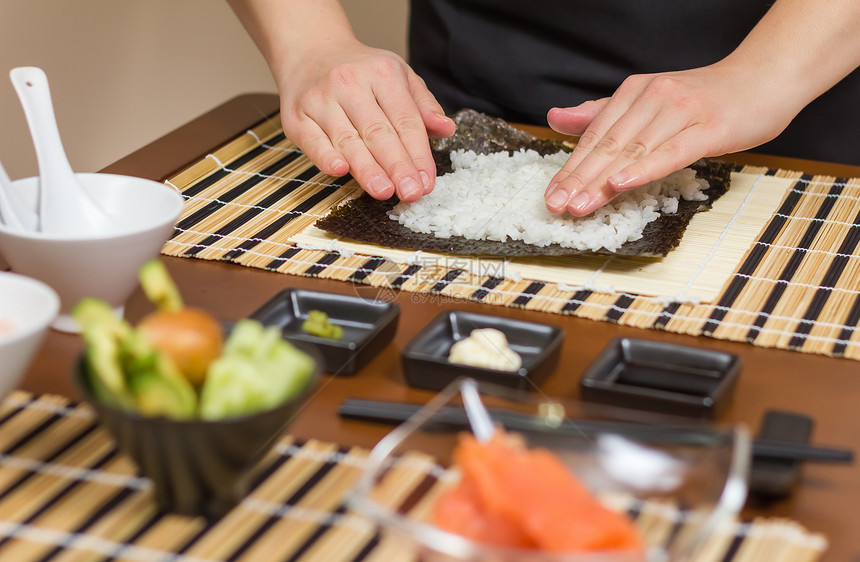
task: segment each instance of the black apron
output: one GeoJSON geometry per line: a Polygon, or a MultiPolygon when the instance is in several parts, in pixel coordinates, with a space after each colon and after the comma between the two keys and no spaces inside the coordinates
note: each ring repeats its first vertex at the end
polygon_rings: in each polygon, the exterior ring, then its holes
{"type": "MultiPolygon", "coordinates": [[[[545,125],[548,108],[573,106],[587,100],[610,96],[628,75],[678,70],[708,65],[725,57],[737,46],[772,4],[762,0],[700,0],[693,2],[671,0],[412,0],[409,46],[409,61],[448,113],[468,107],[515,122],[545,125]]],[[[860,71],[855,71],[832,89],[810,104],[777,139],[754,150],[764,153],[860,165],[860,71]]]]}

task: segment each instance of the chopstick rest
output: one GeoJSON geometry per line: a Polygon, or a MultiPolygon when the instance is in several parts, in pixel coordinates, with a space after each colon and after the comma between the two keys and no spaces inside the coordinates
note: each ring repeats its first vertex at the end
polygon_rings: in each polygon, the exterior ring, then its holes
{"type": "MultiPolygon", "coordinates": [[[[750,492],[764,499],[777,499],[789,495],[799,482],[802,462],[813,459],[795,458],[770,454],[766,451],[756,451],[754,447],[749,486],[750,492]]],[[[777,449],[784,447],[808,446],[811,439],[814,423],[813,418],[798,413],[774,410],[767,410],[763,418],[757,441],[764,441],[777,449]]],[[[846,462],[853,461],[853,455],[845,458],[846,462]]]]}

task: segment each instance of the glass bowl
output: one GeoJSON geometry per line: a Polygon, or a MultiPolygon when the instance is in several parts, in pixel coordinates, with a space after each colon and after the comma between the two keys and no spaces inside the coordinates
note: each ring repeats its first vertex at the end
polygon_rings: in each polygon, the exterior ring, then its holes
{"type": "Polygon", "coordinates": [[[556,562],[687,561],[723,522],[736,516],[745,503],[752,442],[744,427],[717,428],[697,421],[568,400],[562,400],[462,378],[450,384],[411,417],[384,437],[372,450],[365,471],[349,499],[350,505],[376,522],[421,561],[455,561],[474,560],[556,562]],[[620,550],[583,553],[555,553],[481,543],[442,529],[433,522],[433,506],[440,493],[458,482],[460,469],[452,465],[453,452],[461,433],[473,431],[462,402],[465,386],[476,387],[495,425],[521,438],[529,449],[542,448],[551,451],[607,507],[630,515],[645,546],[641,551],[620,550]]]}

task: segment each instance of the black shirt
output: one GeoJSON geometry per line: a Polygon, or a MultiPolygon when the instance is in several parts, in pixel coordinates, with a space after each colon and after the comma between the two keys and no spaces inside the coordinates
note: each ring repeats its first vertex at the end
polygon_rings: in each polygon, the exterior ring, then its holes
{"type": "MultiPolygon", "coordinates": [[[[412,0],[409,53],[410,63],[448,113],[465,106],[516,122],[545,125],[548,108],[573,106],[587,100],[610,96],[628,75],[678,70],[708,65],[728,55],[756,24],[772,3],[761,0],[698,0],[694,2],[666,0],[412,0]]],[[[760,152],[860,165],[860,72],[854,72],[832,89],[810,104],[777,139],[756,149],[760,152]]],[[[798,29],[798,40],[802,40],[803,29],[798,29]]]]}

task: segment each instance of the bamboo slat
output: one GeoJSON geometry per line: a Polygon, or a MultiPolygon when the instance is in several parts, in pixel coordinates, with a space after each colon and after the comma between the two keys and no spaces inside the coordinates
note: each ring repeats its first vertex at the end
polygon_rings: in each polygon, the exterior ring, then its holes
{"type": "Polygon", "coordinates": [[[410,252],[338,240],[312,226],[315,221],[346,200],[361,194],[353,179],[326,177],[283,135],[278,118],[266,120],[167,181],[185,194],[186,208],[174,234],[162,250],[166,255],[225,261],[288,274],[329,278],[412,292],[440,294],[444,296],[612,322],[811,353],[860,359],[860,342],[855,329],[860,317],[860,180],[820,176],[748,166],[733,172],[731,190],[708,212],[697,214],[678,248],[662,259],[603,256],[502,260],[410,252]]]}
{"type": "MultiPolygon", "coordinates": [[[[154,502],[151,481],[138,476],[134,465],[119,451],[87,405],[48,395],[37,396],[17,391],[0,404],[0,554],[2,560],[94,560],[202,562],[220,560],[300,560],[325,562],[389,560],[415,560],[415,553],[402,541],[380,529],[374,522],[348,507],[346,501],[367,464],[368,451],[315,441],[299,442],[284,434],[258,467],[258,476],[248,497],[220,520],[213,522],[159,512],[154,502]]],[[[705,543],[693,562],[751,562],[758,561],[815,562],[827,548],[826,538],[784,519],[762,519],[750,522],[732,521],[705,543]]],[[[411,454],[389,470],[374,492],[374,499],[389,508],[423,520],[429,519],[435,496],[452,481],[448,472],[439,473],[430,456],[411,454]]],[[[667,509],[648,510],[639,506],[635,520],[645,540],[654,545],[667,540],[675,525],[667,509]]]]}

